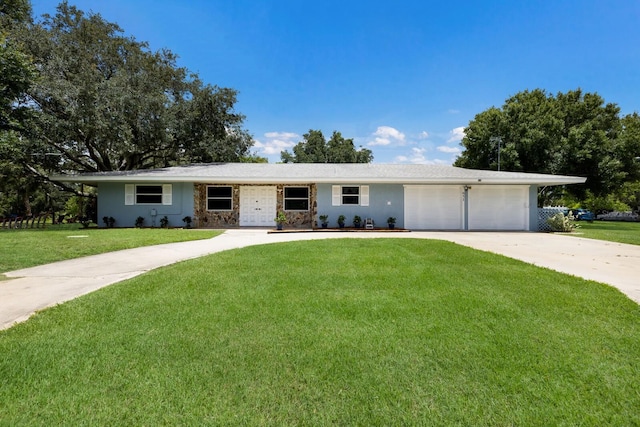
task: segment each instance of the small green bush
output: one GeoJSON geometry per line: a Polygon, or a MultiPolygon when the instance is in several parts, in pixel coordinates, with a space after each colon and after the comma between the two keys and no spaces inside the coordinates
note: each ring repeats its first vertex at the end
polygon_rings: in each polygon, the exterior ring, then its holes
{"type": "Polygon", "coordinates": [[[103,219],[103,221],[106,227],[109,228],[113,228],[115,224],[116,221],[114,217],[108,216],[104,216],[103,219]]]}
{"type": "Polygon", "coordinates": [[[575,223],[573,215],[571,213],[566,216],[562,213],[557,213],[557,214],[546,220],[551,227],[552,231],[557,232],[572,232],[578,227],[575,223]]]}

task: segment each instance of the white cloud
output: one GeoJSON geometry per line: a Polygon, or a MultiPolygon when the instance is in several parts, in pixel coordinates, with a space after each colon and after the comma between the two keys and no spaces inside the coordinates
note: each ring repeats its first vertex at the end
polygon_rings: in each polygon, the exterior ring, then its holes
{"type": "Polygon", "coordinates": [[[447,143],[449,143],[460,142],[465,135],[464,132],[464,127],[456,127],[449,132],[450,137],[447,141],[447,143]]]}
{"type": "Polygon", "coordinates": [[[290,132],[268,132],[264,134],[265,137],[270,138],[289,139],[298,138],[299,136],[298,134],[290,132]]]}
{"type": "Polygon", "coordinates": [[[427,139],[429,137],[429,133],[425,131],[422,131],[419,136],[419,139],[427,139]]]}
{"type": "Polygon", "coordinates": [[[426,148],[413,147],[409,156],[400,155],[395,158],[395,162],[401,163],[424,164],[428,162],[425,156],[426,148]]]}
{"type": "Polygon", "coordinates": [[[394,162],[397,163],[425,164],[434,164],[451,165],[451,160],[433,159],[428,159],[426,156],[427,148],[413,147],[409,155],[399,155],[394,158],[394,162]]]}
{"type": "Polygon", "coordinates": [[[392,127],[386,126],[379,126],[373,134],[375,139],[367,144],[370,146],[387,146],[393,143],[400,145],[404,145],[405,139],[405,134],[392,127]]]}
{"type": "Polygon", "coordinates": [[[461,150],[459,147],[443,146],[438,146],[436,149],[439,151],[444,153],[457,154],[461,152],[461,150]]]}
{"type": "Polygon", "coordinates": [[[281,151],[287,150],[295,145],[300,137],[298,134],[289,132],[268,132],[264,134],[265,138],[264,140],[255,140],[254,147],[258,149],[259,154],[268,155],[279,155],[281,151]]]}
{"type": "Polygon", "coordinates": [[[427,150],[424,148],[413,147],[410,159],[410,162],[416,164],[421,163],[425,163],[427,160],[424,154],[427,150]]]}

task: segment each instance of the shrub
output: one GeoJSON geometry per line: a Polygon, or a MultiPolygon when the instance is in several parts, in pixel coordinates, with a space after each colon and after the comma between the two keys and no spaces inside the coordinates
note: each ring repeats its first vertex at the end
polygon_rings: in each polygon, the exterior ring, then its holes
{"type": "Polygon", "coordinates": [[[557,213],[557,214],[546,220],[553,232],[571,232],[575,230],[575,229],[579,227],[575,224],[573,215],[570,214],[566,216],[562,213],[557,213]]]}
{"type": "Polygon", "coordinates": [[[109,228],[113,228],[116,221],[114,217],[109,217],[105,216],[104,218],[103,216],[103,221],[106,227],[109,228]]]}
{"type": "Polygon", "coordinates": [[[287,222],[287,218],[284,212],[278,212],[276,218],[275,216],[274,221],[278,224],[283,224],[287,222]]]}
{"type": "Polygon", "coordinates": [[[139,216],[138,218],[137,216],[135,223],[135,227],[140,228],[144,225],[145,218],[141,216],[139,216]]]}
{"type": "Polygon", "coordinates": [[[169,222],[169,220],[167,216],[165,214],[160,220],[160,226],[163,228],[168,228],[169,222]]]}

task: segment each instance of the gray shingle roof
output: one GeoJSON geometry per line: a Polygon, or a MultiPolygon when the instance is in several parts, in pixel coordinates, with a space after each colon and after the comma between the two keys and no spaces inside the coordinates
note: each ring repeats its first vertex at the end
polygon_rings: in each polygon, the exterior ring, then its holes
{"type": "Polygon", "coordinates": [[[522,184],[559,185],[585,182],[585,178],[555,175],[467,169],[443,165],[383,164],[301,164],[231,163],[216,163],[214,164],[198,164],[160,169],[51,176],[52,180],[71,182],[81,182],[93,184],[100,182],[186,182],[255,184],[272,183],[312,183],[359,184],[382,183],[418,184],[469,184],[481,182],[487,184],[522,184]]]}

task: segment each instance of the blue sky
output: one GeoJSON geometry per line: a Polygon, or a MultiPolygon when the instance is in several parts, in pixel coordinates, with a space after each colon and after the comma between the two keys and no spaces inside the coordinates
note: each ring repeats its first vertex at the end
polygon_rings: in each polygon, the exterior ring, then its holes
{"type": "MultiPolygon", "coordinates": [[[[463,128],[479,113],[492,106],[501,106],[508,97],[524,90],[540,88],[554,94],[578,88],[599,94],[608,102],[619,104],[623,114],[640,111],[640,0],[440,1],[312,0],[78,0],[69,2],[82,10],[101,14],[106,20],[118,23],[128,35],[149,43],[152,49],[168,48],[179,56],[179,65],[198,73],[204,82],[240,91],[236,110],[246,116],[245,126],[257,141],[252,150],[273,162],[280,161],[280,150],[289,149],[310,129],[321,129],[327,138],[336,130],[374,153],[374,163],[428,163],[451,164],[459,153],[463,128]]],[[[31,0],[35,14],[54,13],[58,0],[31,0]]]]}

